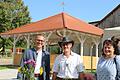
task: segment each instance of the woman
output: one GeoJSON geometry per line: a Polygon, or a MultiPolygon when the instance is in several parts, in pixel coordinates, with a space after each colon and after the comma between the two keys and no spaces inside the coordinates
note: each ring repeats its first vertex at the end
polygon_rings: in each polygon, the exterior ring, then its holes
{"type": "Polygon", "coordinates": [[[120,74],[120,58],[119,54],[118,56],[119,52],[117,44],[119,44],[115,42],[117,41],[111,40],[105,40],[103,43],[103,47],[102,51],[103,51],[102,57],[100,57],[100,58],[97,65],[97,80],[117,80],[115,79],[117,72],[118,69],[118,74],[120,74]],[[117,63],[117,67],[116,69],[116,64],[114,58],[115,58],[117,63]]]}

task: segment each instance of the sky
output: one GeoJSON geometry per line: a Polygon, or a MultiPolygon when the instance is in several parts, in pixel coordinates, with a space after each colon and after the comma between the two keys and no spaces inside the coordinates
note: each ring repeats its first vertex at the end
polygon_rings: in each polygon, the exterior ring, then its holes
{"type": "Polygon", "coordinates": [[[32,18],[32,22],[33,22],[44,19],[45,18],[58,14],[62,12],[64,12],[70,15],[86,22],[91,22],[98,21],[102,19],[110,12],[116,7],[120,4],[120,0],[23,0],[26,7],[27,5],[30,13],[30,17],[32,18]],[[64,5],[61,4],[64,2],[64,5]],[[64,11],[63,9],[64,7],[64,11]]]}

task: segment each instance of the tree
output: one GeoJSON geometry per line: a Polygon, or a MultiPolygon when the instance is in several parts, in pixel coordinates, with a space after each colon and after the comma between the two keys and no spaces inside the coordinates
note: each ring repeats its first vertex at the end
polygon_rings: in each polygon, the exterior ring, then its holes
{"type": "MultiPolygon", "coordinates": [[[[31,22],[31,19],[29,15],[28,7],[23,4],[25,3],[21,0],[0,0],[0,32],[3,32],[16,28],[31,22]]],[[[6,42],[7,43],[9,43],[14,39],[7,39],[7,41],[5,38],[4,40],[6,40],[6,42]]],[[[6,46],[10,46],[7,44],[6,43],[6,46]]],[[[0,39],[2,40],[4,39],[0,39]]],[[[1,42],[0,44],[2,44],[1,42]]]]}

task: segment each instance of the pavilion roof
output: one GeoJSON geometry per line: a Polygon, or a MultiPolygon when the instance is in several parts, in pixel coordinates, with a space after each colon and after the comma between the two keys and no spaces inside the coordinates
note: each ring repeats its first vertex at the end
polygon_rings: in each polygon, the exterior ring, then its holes
{"type": "Polygon", "coordinates": [[[99,36],[103,34],[103,30],[93,25],[87,23],[81,20],[71,16],[66,13],[63,13],[62,11],[62,13],[52,16],[49,17],[44,19],[40,20],[39,21],[24,25],[20,27],[16,28],[12,30],[10,30],[0,34],[1,35],[7,35],[20,34],[27,33],[42,32],[56,30],[62,29],[66,28],[67,29],[76,31],[90,34],[97,35],[99,36]]]}

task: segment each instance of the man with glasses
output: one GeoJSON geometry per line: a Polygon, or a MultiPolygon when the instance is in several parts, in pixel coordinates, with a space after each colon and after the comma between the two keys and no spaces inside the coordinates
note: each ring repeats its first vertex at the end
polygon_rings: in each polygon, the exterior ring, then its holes
{"type": "MultiPolygon", "coordinates": [[[[35,47],[33,48],[31,48],[27,50],[23,53],[23,56],[21,60],[20,66],[23,67],[24,67],[26,63],[31,63],[32,62],[34,69],[33,74],[33,75],[35,79],[36,80],[50,80],[49,76],[50,68],[50,57],[48,52],[43,50],[44,45],[45,41],[45,39],[43,35],[39,34],[40,35],[35,35],[34,42],[35,40],[35,47]],[[33,64],[34,61],[36,63],[33,64]]],[[[22,74],[19,72],[17,76],[18,79],[25,80],[32,80],[27,77],[29,76],[25,76],[24,74],[22,74]]],[[[29,65],[27,66],[30,70],[31,69],[29,65]]]]}
{"type": "Polygon", "coordinates": [[[69,39],[68,37],[63,37],[62,41],[59,41],[58,43],[61,48],[62,48],[62,54],[60,54],[60,55],[56,57],[53,67],[53,75],[52,80],[84,80],[84,76],[83,78],[84,75],[83,70],[84,72],[84,67],[82,62],[80,58],[80,55],[79,55],[75,53],[71,51],[73,50],[71,50],[74,44],[74,41],[69,39]]]}

